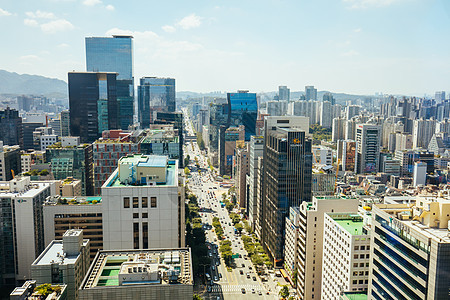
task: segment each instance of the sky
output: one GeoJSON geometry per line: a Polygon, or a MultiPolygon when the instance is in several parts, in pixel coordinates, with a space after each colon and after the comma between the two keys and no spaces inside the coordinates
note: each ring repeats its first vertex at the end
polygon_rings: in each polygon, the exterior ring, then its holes
{"type": "Polygon", "coordinates": [[[279,85],[286,85],[293,91],[304,90],[305,85],[313,85],[320,90],[358,94],[372,94],[376,93],[416,95],[432,94],[439,90],[450,91],[450,0],[203,0],[162,0],[156,1],[116,0],[0,0],[0,68],[12,72],[41,75],[67,81],[67,71],[85,71],[85,36],[110,36],[114,34],[130,34],[134,36],[134,75],[136,79],[145,76],[172,77],[176,79],[177,91],[193,91],[197,92],[249,90],[253,92],[265,92],[277,90],[279,85]]]}

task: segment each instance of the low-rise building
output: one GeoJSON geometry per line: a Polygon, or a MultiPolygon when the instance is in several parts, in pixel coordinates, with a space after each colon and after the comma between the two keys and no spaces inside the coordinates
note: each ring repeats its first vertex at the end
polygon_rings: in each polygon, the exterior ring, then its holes
{"type": "Polygon", "coordinates": [[[70,197],[81,196],[82,192],[82,187],[81,180],[74,179],[73,177],[69,177],[67,178],[58,182],[60,183],[56,185],[56,194],[61,196],[64,197],[70,197]]]}
{"type": "Polygon", "coordinates": [[[89,239],[83,239],[83,230],[72,229],[67,231],[63,236],[63,240],[55,240],[50,243],[31,265],[31,273],[33,280],[36,280],[36,284],[46,284],[44,283],[58,284],[63,283],[67,285],[67,299],[72,300],[78,299],[78,289],[89,267],[89,239]]]}
{"type": "Polygon", "coordinates": [[[45,245],[49,244],[53,240],[61,240],[65,232],[70,229],[83,229],[83,237],[90,240],[90,258],[93,259],[98,251],[103,249],[103,235],[102,212],[102,197],[62,197],[57,195],[52,197],[48,197],[43,206],[43,216],[45,245]]]}
{"type": "Polygon", "coordinates": [[[67,284],[45,284],[45,289],[41,289],[42,285],[36,285],[36,280],[28,280],[20,287],[16,287],[10,294],[10,300],[36,300],[40,299],[53,300],[67,300],[67,284]]]}
{"type": "Polygon", "coordinates": [[[193,295],[193,279],[191,255],[189,248],[182,248],[178,249],[116,250],[99,252],[92,263],[90,268],[84,279],[79,291],[79,300],[112,299],[138,299],[161,300],[186,299],[192,299],[193,295]]]}

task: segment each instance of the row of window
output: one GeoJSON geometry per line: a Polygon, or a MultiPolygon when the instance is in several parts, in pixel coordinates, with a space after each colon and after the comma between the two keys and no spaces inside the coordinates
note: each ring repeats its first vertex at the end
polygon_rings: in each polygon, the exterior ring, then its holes
{"type": "MultiPolygon", "coordinates": [[[[148,197],[141,197],[141,201],[139,201],[139,197],[132,197],[132,204],[133,208],[148,208],[148,197]]],[[[130,197],[124,197],[123,200],[123,208],[130,208],[130,197]]],[[[157,208],[157,197],[150,197],[150,207],[153,208],[157,208]]]]}

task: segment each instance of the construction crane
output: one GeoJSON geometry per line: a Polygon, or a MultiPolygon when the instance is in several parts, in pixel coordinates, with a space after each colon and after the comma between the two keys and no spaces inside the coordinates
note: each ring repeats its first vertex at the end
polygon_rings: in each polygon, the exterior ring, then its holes
{"type": "Polygon", "coordinates": [[[338,159],[337,162],[336,168],[335,181],[334,193],[336,193],[337,189],[337,184],[338,174],[339,168],[341,161],[342,160],[338,159]]]}

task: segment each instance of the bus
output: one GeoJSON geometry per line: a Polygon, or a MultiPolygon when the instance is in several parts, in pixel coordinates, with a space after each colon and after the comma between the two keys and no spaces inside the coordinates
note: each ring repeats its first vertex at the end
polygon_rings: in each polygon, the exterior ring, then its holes
{"type": "Polygon", "coordinates": [[[221,207],[224,208],[225,207],[225,203],[221,202],[220,203],[221,207]]]}

